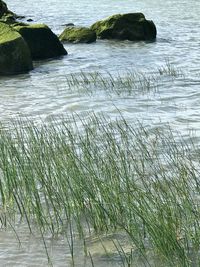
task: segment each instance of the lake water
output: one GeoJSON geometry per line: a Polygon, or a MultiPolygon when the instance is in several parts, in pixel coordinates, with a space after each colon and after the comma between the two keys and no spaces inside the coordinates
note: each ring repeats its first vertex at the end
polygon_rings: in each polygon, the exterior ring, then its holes
{"type": "MultiPolygon", "coordinates": [[[[103,0],[99,1],[85,0],[57,0],[31,1],[7,0],[8,7],[18,14],[25,15],[36,22],[45,23],[50,26],[55,33],[61,33],[64,28],[63,24],[72,22],[76,25],[90,26],[95,21],[116,13],[135,12],[143,12],[147,19],[153,20],[157,27],[158,34],[156,42],[151,43],[139,42],[138,43],[100,40],[92,44],[65,44],[68,55],[62,58],[48,61],[36,62],[34,70],[29,73],[12,77],[0,77],[0,120],[6,122],[10,119],[20,115],[36,120],[41,118],[47,120],[52,116],[68,115],[76,113],[84,117],[92,111],[98,113],[102,112],[113,119],[117,117],[119,113],[118,108],[130,123],[139,120],[152,127],[163,126],[169,123],[172,128],[178,130],[185,137],[195,132],[198,145],[200,134],[200,88],[200,22],[199,18],[200,10],[200,1],[192,0],[179,0],[175,1],[169,0],[153,0],[135,1],[103,0]],[[90,94],[72,88],[69,90],[66,80],[68,75],[83,72],[110,72],[114,76],[128,71],[143,72],[148,75],[156,72],[161,66],[165,66],[168,61],[176,70],[180,70],[185,74],[174,78],[167,76],[163,78],[156,91],[145,92],[141,90],[134,94],[117,94],[113,92],[108,95],[103,89],[90,94]]],[[[24,248],[20,250],[12,234],[1,232],[0,237],[0,266],[47,266],[45,253],[41,253],[42,245],[36,239],[27,246],[28,234],[23,233],[24,248]]],[[[55,266],[65,266],[65,256],[68,252],[62,240],[55,245],[55,266]]],[[[105,262],[100,259],[98,267],[104,266],[105,262]]],[[[79,266],[85,266],[80,260],[79,266]]],[[[115,267],[116,263],[109,265],[115,267]]]]}

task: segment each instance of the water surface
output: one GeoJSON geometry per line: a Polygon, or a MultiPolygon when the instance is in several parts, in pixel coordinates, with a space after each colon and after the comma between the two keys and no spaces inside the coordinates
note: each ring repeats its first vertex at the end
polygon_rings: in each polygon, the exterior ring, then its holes
{"type": "MultiPolygon", "coordinates": [[[[152,127],[163,126],[169,123],[172,128],[181,132],[182,136],[186,137],[193,131],[197,136],[196,140],[199,145],[200,131],[200,55],[199,51],[200,45],[200,22],[199,18],[200,10],[200,2],[195,0],[179,0],[175,1],[169,0],[153,0],[135,1],[103,0],[99,1],[85,0],[55,0],[33,1],[27,0],[23,2],[7,0],[8,7],[18,14],[25,15],[37,22],[48,24],[57,35],[64,29],[63,24],[72,22],[76,25],[89,26],[97,20],[116,13],[133,12],[143,12],[147,19],[152,19],[157,27],[158,34],[156,42],[151,43],[122,41],[98,41],[92,44],[65,44],[68,55],[59,59],[35,62],[35,69],[29,73],[12,77],[0,77],[0,120],[6,122],[18,115],[36,120],[41,118],[47,120],[52,116],[68,115],[76,113],[86,118],[90,112],[103,113],[114,119],[119,115],[118,108],[127,120],[132,123],[139,119],[144,123],[152,127]],[[136,94],[108,94],[102,90],[89,94],[67,87],[66,79],[69,74],[76,74],[81,72],[110,72],[114,76],[121,72],[126,72],[132,70],[137,72],[156,73],[159,67],[165,65],[167,60],[176,68],[183,71],[184,75],[174,78],[167,76],[161,82],[157,91],[145,93],[142,90],[136,94]]],[[[1,231],[0,236],[0,260],[1,266],[16,267],[48,266],[41,240],[29,236],[28,231],[22,230],[22,246],[20,249],[18,242],[12,233],[1,231]]],[[[55,266],[69,266],[70,256],[64,241],[60,237],[59,241],[55,241],[52,255],[55,266]]],[[[105,262],[97,257],[97,267],[105,266],[105,262]]],[[[118,261],[106,262],[106,266],[116,266],[118,261]]],[[[85,266],[81,256],[78,266],[85,266]]],[[[80,252],[80,245],[76,246],[76,253],[80,252]]]]}

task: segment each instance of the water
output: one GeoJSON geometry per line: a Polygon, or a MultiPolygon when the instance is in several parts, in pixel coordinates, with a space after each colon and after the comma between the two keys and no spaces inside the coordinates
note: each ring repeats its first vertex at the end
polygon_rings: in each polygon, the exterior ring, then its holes
{"type": "Polygon", "coordinates": [[[45,119],[53,115],[79,113],[83,116],[92,110],[96,112],[103,112],[114,117],[118,115],[115,106],[121,109],[125,117],[133,122],[136,118],[151,123],[169,123],[182,131],[189,129],[199,129],[199,85],[200,81],[199,52],[200,37],[199,32],[199,17],[200,5],[199,1],[192,1],[180,0],[175,3],[169,0],[163,1],[159,0],[149,1],[128,1],[124,4],[117,0],[109,1],[104,0],[97,2],[87,0],[75,1],[45,1],[39,2],[25,1],[22,6],[20,1],[14,1],[8,0],[8,6],[18,14],[25,14],[36,22],[43,22],[49,25],[56,33],[60,33],[63,28],[62,24],[72,22],[76,25],[88,26],[100,19],[112,14],[117,13],[141,11],[157,25],[158,37],[156,43],[138,43],[110,41],[99,41],[93,44],[65,45],[69,55],[59,60],[37,62],[34,70],[28,74],[10,78],[0,78],[0,108],[1,120],[6,120],[19,114],[23,116],[34,118],[41,117],[45,119]],[[114,73],[131,69],[148,72],[156,69],[168,60],[186,73],[187,81],[183,78],[175,82],[166,82],[159,89],[159,94],[148,95],[140,94],[136,96],[116,96],[108,97],[104,94],[95,94],[91,96],[67,91],[66,76],[71,73],[98,71],[109,71],[114,73]]]}
{"type": "MultiPolygon", "coordinates": [[[[199,30],[200,26],[199,16],[200,12],[200,2],[195,0],[179,0],[175,1],[169,0],[153,0],[135,1],[103,0],[99,1],[85,0],[57,0],[31,1],[7,0],[8,7],[18,14],[25,15],[37,22],[48,24],[54,32],[59,33],[63,30],[63,24],[72,22],[76,25],[89,26],[97,20],[116,13],[135,12],[143,12],[147,19],[152,19],[157,27],[158,34],[156,42],[152,43],[139,42],[139,43],[111,41],[98,41],[92,44],[65,45],[69,55],[58,60],[35,62],[35,69],[29,73],[12,77],[0,77],[0,121],[6,121],[19,115],[36,120],[41,118],[47,121],[51,116],[68,115],[76,113],[84,117],[91,111],[98,113],[102,112],[114,119],[118,114],[119,108],[123,115],[131,124],[138,119],[152,127],[163,126],[168,122],[172,128],[181,132],[182,136],[186,137],[194,131],[199,145],[200,130],[200,56],[199,52],[200,42],[199,30]],[[165,64],[167,59],[174,67],[183,71],[185,75],[174,79],[167,77],[159,87],[157,92],[151,92],[147,93],[141,92],[131,95],[118,95],[114,93],[108,96],[105,92],[97,92],[92,94],[82,93],[75,90],[68,90],[66,82],[67,75],[77,73],[81,71],[88,72],[98,71],[103,72],[108,71],[115,75],[119,72],[130,70],[152,73],[165,64]]],[[[26,246],[29,233],[25,232],[22,238],[26,248],[20,249],[11,234],[0,232],[0,260],[1,266],[47,266],[45,253],[39,253],[42,248],[41,242],[31,241],[31,249],[26,246]]],[[[69,252],[61,239],[54,250],[55,266],[65,266],[64,254],[69,252]]],[[[106,263],[99,260],[98,267],[102,266],[106,263]]],[[[116,261],[114,263],[109,266],[116,266],[116,261]]],[[[76,246],[78,252],[80,247],[76,246]]]]}

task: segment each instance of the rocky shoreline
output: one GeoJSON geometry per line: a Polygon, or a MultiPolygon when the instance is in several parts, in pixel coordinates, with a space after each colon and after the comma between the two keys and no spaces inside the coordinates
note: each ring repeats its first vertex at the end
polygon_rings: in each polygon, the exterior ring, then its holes
{"type": "Polygon", "coordinates": [[[90,28],[82,27],[77,27],[72,24],[66,25],[64,30],[58,37],[46,24],[29,24],[20,22],[19,20],[23,16],[19,16],[8,9],[6,3],[0,0],[0,75],[12,75],[27,72],[33,69],[33,65],[32,61],[60,57],[68,54],[63,45],[64,42],[77,43],[90,43],[94,42],[98,39],[110,39],[136,41],[152,41],[156,39],[157,32],[155,24],[150,20],[146,20],[145,16],[141,13],[116,14],[95,23],[90,28]]]}

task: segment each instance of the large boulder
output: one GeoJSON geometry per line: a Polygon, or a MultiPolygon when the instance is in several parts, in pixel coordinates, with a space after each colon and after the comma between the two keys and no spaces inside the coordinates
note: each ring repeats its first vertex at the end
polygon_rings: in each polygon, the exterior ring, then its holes
{"type": "Polygon", "coordinates": [[[63,31],[59,37],[59,39],[63,42],[81,43],[91,43],[96,41],[96,35],[95,31],[92,30],[88,28],[84,27],[66,27],[64,31],[63,31]]]}
{"type": "Polygon", "coordinates": [[[95,31],[97,35],[98,38],[103,39],[111,39],[128,40],[132,41],[149,40],[154,40],[156,37],[157,32],[156,29],[155,24],[150,20],[146,20],[144,15],[141,13],[130,13],[126,14],[119,14],[111,16],[103,20],[97,22],[91,26],[91,29],[95,31]]]}
{"type": "Polygon", "coordinates": [[[34,60],[38,60],[52,58],[53,58],[68,54],[67,53],[62,44],[59,40],[56,34],[54,34],[48,26],[44,24],[31,24],[33,25],[25,24],[18,24],[18,23],[13,25],[13,28],[19,32],[27,43],[31,52],[32,59],[34,60]]]}
{"type": "Polygon", "coordinates": [[[0,73],[1,75],[5,75],[16,74],[26,72],[32,69],[33,68],[32,61],[29,48],[28,47],[26,43],[20,34],[14,30],[8,25],[4,23],[0,22],[0,73]]]}

